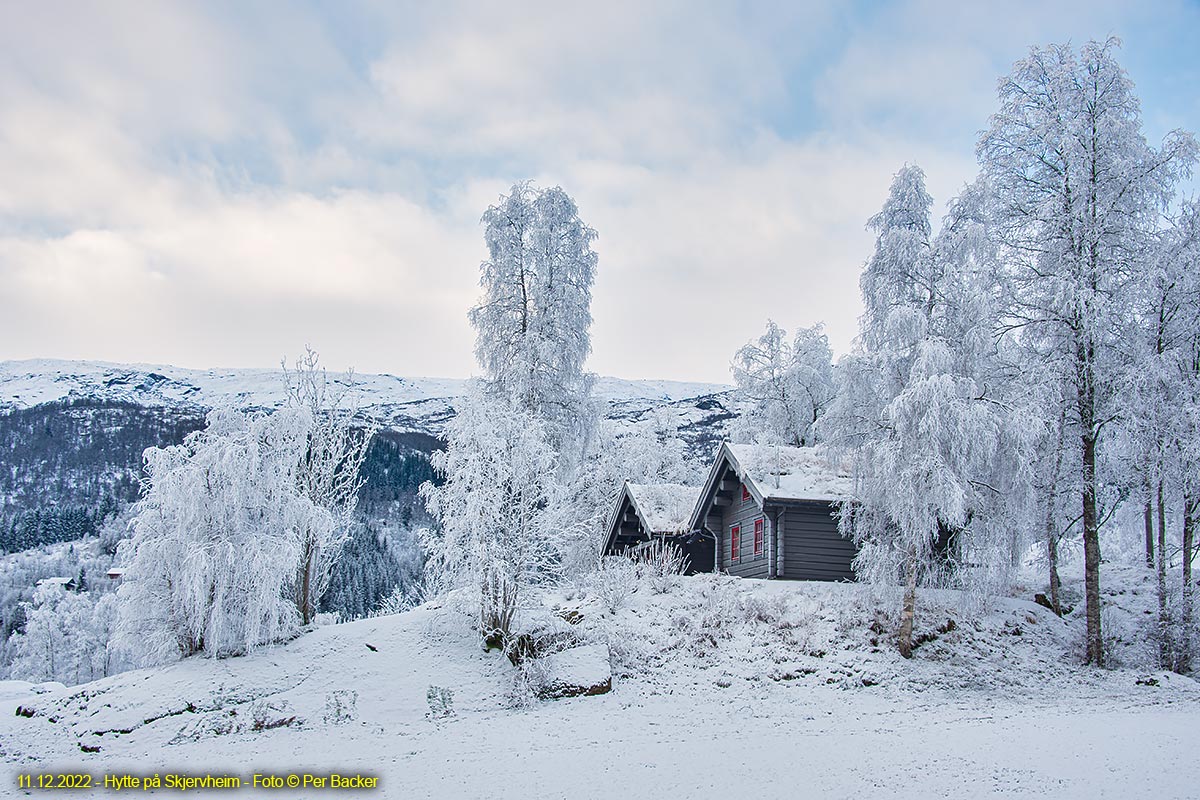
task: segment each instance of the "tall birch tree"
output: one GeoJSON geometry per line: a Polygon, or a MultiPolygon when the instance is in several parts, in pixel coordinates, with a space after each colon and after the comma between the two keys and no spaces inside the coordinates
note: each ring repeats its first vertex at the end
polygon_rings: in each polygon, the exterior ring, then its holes
{"type": "Polygon", "coordinates": [[[946,557],[954,558],[947,540],[952,534],[989,564],[1007,564],[1015,544],[1008,539],[1005,510],[1026,482],[1019,465],[1026,441],[1017,424],[1020,411],[978,376],[990,357],[994,294],[988,291],[986,237],[983,228],[982,191],[973,186],[954,202],[937,240],[933,239],[929,216],[932,203],[919,168],[908,165],[897,174],[883,208],[867,225],[877,236],[875,251],[861,278],[864,309],[855,352],[839,362],[837,399],[819,425],[830,446],[851,452],[855,466],[855,500],[842,506],[841,527],[860,547],[855,570],[869,581],[888,584],[901,576],[903,595],[897,642],[901,655],[911,657],[919,585],[933,578],[946,557]]]}
{"type": "Polygon", "coordinates": [[[822,325],[798,329],[792,342],[787,340],[787,332],[769,319],[765,333],[737,350],[731,368],[737,388],[753,405],[739,423],[737,437],[794,446],[812,446],[814,425],[832,401],[834,394],[832,352],[822,325]]]}
{"type": "Polygon", "coordinates": [[[597,412],[590,395],[594,377],[583,369],[590,350],[590,300],[597,258],[590,245],[597,233],[582,222],[574,202],[561,188],[539,189],[521,182],[483,215],[488,256],[481,266],[482,299],[468,314],[477,334],[475,354],[483,373],[473,384],[448,432],[447,450],[433,461],[444,481],[443,485],[425,484],[421,490],[441,529],[430,538],[430,573],[438,589],[469,584],[479,593],[479,631],[485,644],[505,646],[516,609],[531,587],[560,573],[564,562],[586,536],[587,526],[571,524],[576,499],[585,495],[578,483],[583,462],[593,439],[597,412]]]}
{"type": "Polygon", "coordinates": [[[1159,150],[1149,146],[1142,133],[1140,111],[1132,83],[1113,55],[1119,41],[1087,42],[1078,54],[1068,44],[1033,48],[999,84],[999,108],[977,145],[980,162],[993,195],[993,229],[1013,292],[1008,312],[1010,329],[1019,330],[1031,358],[1067,386],[1067,422],[1079,454],[1078,491],[1085,559],[1086,659],[1099,666],[1104,660],[1100,607],[1100,526],[1098,460],[1118,412],[1116,398],[1121,365],[1121,342],[1129,334],[1131,284],[1138,276],[1139,259],[1170,198],[1176,182],[1196,156],[1192,137],[1172,132],[1159,150]]]}
{"type": "Polygon", "coordinates": [[[350,402],[354,389],[354,373],[348,373],[341,382],[331,381],[314,350],[307,348],[305,354],[296,361],[292,370],[283,365],[289,407],[305,411],[313,422],[296,472],[300,491],[315,504],[329,511],[335,524],[323,525],[301,531],[301,547],[294,592],[297,609],[305,626],[314,620],[320,600],[328,588],[332,572],[349,537],[360,492],[364,482],[361,469],[377,427],[372,420],[358,418],[350,402]]]}

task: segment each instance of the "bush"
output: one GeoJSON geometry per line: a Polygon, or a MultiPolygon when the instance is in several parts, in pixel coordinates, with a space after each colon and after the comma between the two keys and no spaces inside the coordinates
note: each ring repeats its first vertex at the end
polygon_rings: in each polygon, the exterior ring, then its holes
{"type": "Polygon", "coordinates": [[[428,718],[434,721],[446,720],[454,715],[453,702],[453,691],[444,687],[430,686],[427,691],[427,702],[429,707],[428,718]]]}
{"type": "Polygon", "coordinates": [[[688,560],[679,547],[661,540],[655,540],[648,549],[642,559],[643,574],[652,592],[656,594],[665,594],[675,586],[678,577],[684,573],[688,566],[688,560]]]}
{"type": "Polygon", "coordinates": [[[353,721],[357,716],[357,706],[358,692],[351,690],[336,690],[326,695],[323,717],[323,721],[328,725],[335,724],[342,724],[353,721]]]}
{"type": "Polygon", "coordinates": [[[616,613],[633,593],[637,591],[642,572],[642,566],[627,556],[609,556],[602,559],[598,568],[584,578],[584,585],[589,594],[598,598],[610,613],[616,613]]]}

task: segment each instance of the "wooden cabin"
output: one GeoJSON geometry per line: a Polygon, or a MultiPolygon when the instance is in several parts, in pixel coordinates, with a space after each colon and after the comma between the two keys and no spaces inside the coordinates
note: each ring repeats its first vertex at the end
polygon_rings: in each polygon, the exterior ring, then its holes
{"type": "Polygon", "coordinates": [[[714,570],[744,577],[839,581],[856,579],[852,564],[857,548],[838,531],[838,504],[851,498],[854,480],[847,466],[835,464],[814,449],[781,446],[732,444],[722,443],[687,526],[693,533],[705,536],[715,556],[714,570]]]}
{"type": "Polygon", "coordinates": [[[713,571],[713,549],[711,540],[705,541],[689,529],[689,521],[700,491],[697,487],[677,484],[639,484],[624,482],[609,516],[603,554],[610,555],[639,552],[657,541],[665,541],[679,547],[688,560],[688,573],[713,571]]]}
{"type": "Polygon", "coordinates": [[[37,581],[35,585],[38,587],[47,586],[56,586],[65,591],[75,591],[79,588],[75,578],[67,577],[49,577],[37,581]]]}

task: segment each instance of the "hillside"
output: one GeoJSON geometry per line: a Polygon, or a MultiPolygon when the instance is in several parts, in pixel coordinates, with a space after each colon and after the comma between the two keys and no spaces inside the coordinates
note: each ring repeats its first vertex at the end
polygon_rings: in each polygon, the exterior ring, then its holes
{"type": "MultiPolygon", "coordinates": [[[[117,515],[140,496],[143,452],[147,447],[172,445],[203,426],[206,410],[220,404],[271,410],[285,401],[281,370],[190,370],[173,367],[70,361],[0,361],[0,513],[0,554],[26,552],[30,555],[0,581],[0,677],[7,665],[6,638],[24,619],[18,607],[31,599],[35,580],[62,572],[73,576],[81,565],[37,549],[101,535],[112,546],[125,529],[117,515]]],[[[359,519],[324,601],[324,609],[354,618],[372,610],[396,585],[413,580],[423,562],[412,531],[428,523],[416,488],[434,476],[428,460],[466,384],[463,380],[356,375],[357,401],[362,413],[378,419],[382,426],[369,449],[362,473],[365,481],[359,500],[359,519]]],[[[628,430],[654,415],[663,415],[694,455],[708,453],[738,409],[728,386],[707,384],[599,378],[595,389],[607,418],[616,430],[628,430]]]]}
{"type": "Polygon", "coordinates": [[[877,644],[873,623],[889,613],[861,586],[754,581],[702,576],[682,580],[663,595],[642,586],[610,614],[594,592],[551,598],[527,613],[526,625],[610,648],[614,689],[595,697],[513,703],[520,672],[501,656],[480,652],[460,612],[432,604],[408,613],[320,629],[284,646],[225,662],[193,658],[165,668],[131,672],[70,689],[10,683],[0,686],[0,754],[22,773],[69,766],[73,771],[236,775],[305,773],[373,774],[387,797],[734,797],[791,787],[799,796],[852,797],[885,790],[895,797],[1028,795],[1186,797],[1185,764],[1200,717],[1200,689],[1187,677],[1117,670],[1103,673],[1077,666],[1068,654],[1072,626],[1032,603],[1000,599],[986,613],[965,615],[952,592],[932,597],[922,611],[924,642],[910,663],[877,644]],[[432,717],[431,686],[451,691],[450,714],[432,717]],[[572,611],[573,627],[551,612],[572,611]]]}
{"type": "MultiPolygon", "coordinates": [[[[286,401],[280,369],[192,370],[166,366],[126,365],[77,361],[34,360],[0,362],[0,493],[0,550],[17,550],[94,534],[103,520],[138,497],[144,448],[178,443],[188,433],[203,426],[206,410],[227,403],[241,408],[272,409],[286,401]]],[[[377,420],[382,427],[363,468],[367,481],[362,498],[363,513],[404,525],[421,510],[415,505],[415,487],[429,475],[416,461],[428,460],[466,385],[464,380],[355,375],[355,402],[362,413],[377,420]]],[[[631,426],[662,409],[694,454],[708,453],[738,409],[727,385],[598,378],[595,390],[607,417],[618,426],[631,426]]]]}

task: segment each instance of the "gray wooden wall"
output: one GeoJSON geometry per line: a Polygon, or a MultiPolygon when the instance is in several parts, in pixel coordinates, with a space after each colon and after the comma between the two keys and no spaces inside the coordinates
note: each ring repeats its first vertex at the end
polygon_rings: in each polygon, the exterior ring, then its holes
{"type": "Polygon", "coordinates": [[[852,542],[842,537],[838,530],[833,503],[814,503],[787,508],[782,512],[781,523],[784,532],[783,561],[780,577],[805,580],[855,580],[851,563],[857,552],[852,542]]]}
{"type": "Polygon", "coordinates": [[[853,543],[842,537],[838,529],[834,504],[821,502],[787,507],[781,510],[776,506],[765,515],[752,497],[742,502],[740,488],[735,494],[732,505],[721,508],[722,529],[720,533],[722,545],[721,568],[729,574],[742,577],[769,578],[769,559],[776,513],[783,531],[782,544],[777,553],[777,572],[779,578],[835,581],[856,579],[851,564],[856,553],[853,543]],[[760,518],[764,519],[764,547],[761,555],[754,556],[754,521],[760,518]],[[739,561],[732,561],[731,530],[732,525],[740,525],[739,561]]]}
{"type": "Polygon", "coordinates": [[[764,515],[752,496],[743,502],[740,486],[734,493],[732,506],[724,507],[722,515],[722,565],[729,574],[744,577],[767,578],[769,549],[767,538],[771,535],[770,520],[764,515]],[[762,555],[754,556],[754,520],[764,518],[764,546],[762,555]],[[731,540],[731,526],[741,524],[739,559],[736,563],[732,561],[731,540]]]}

